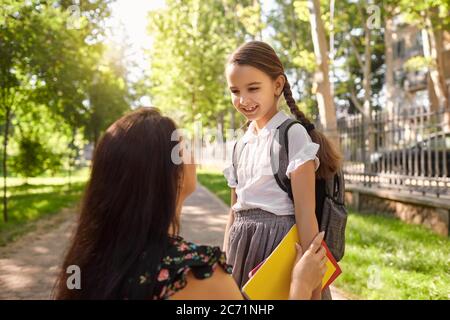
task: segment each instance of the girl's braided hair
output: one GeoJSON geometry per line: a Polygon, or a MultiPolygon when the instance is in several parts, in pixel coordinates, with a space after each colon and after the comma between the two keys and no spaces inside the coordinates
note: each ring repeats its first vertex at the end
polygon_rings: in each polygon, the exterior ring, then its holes
{"type": "MultiPolygon", "coordinates": [[[[283,89],[283,94],[290,111],[295,117],[305,128],[310,136],[312,141],[320,145],[318,156],[321,164],[316,172],[316,178],[323,178],[327,179],[332,177],[342,166],[342,156],[338,150],[324,134],[316,129],[313,124],[298,107],[293,97],[290,85],[281,62],[273,48],[265,42],[257,41],[250,41],[239,47],[229,58],[228,64],[247,65],[254,67],[264,72],[274,80],[281,75],[285,78],[285,83],[283,89]]],[[[250,124],[247,121],[247,126],[250,124]]]]}

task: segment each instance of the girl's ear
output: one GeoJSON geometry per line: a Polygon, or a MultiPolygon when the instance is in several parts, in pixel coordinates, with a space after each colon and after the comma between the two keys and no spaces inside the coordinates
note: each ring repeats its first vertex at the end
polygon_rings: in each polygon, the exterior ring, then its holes
{"type": "Polygon", "coordinates": [[[281,94],[282,94],[283,90],[286,80],[284,76],[285,75],[279,75],[275,80],[275,93],[278,98],[281,94]]]}

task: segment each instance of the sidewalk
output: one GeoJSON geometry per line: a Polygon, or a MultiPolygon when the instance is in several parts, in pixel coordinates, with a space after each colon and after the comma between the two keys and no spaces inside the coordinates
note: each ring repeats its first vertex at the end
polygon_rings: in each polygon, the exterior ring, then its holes
{"type": "Polygon", "coordinates": [[[199,244],[204,244],[222,247],[225,228],[228,218],[229,207],[207,189],[198,183],[197,184],[197,188],[193,194],[185,200],[182,212],[181,221],[181,229],[180,234],[187,240],[199,244]]]}
{"type": "Polygon", "coordinates": [[[40,221],[36,230],[24,236],[17,241],[6,246],[0,248],[0,299],[7,299],[28,300],[32,299],[41,300],[49,299],[57,275],[58,269],[62,261],[64,252],[71,235],[72,230],[75,224],[76,215],[72,209],[65,209],[57,215],[47,220],[40,221]]]}

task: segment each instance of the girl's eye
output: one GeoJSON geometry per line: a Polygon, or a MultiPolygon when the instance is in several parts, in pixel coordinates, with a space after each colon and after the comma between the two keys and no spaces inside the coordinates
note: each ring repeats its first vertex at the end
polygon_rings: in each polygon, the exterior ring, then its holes
{"type": "Polygon", "coordinates": [[[235,94],[239,93],[239,91],[235,90],[231,90],[232,93],[235,94]]]}
{"type": "Polygon", "coordinates": [[[249,88],[250,91],[255,91],[259,89],[260,88],[249,88]]]}

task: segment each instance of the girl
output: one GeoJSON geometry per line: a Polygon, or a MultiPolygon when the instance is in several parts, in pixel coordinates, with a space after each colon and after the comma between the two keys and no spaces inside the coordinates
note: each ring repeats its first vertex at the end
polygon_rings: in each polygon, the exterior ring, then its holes
{"type": "MultiPolygon", "coordinates": [[[[273,49],[265,42],[253,41],[240,46],[230,57],[226,69],[226,76],[234,107],[247,118],[249,124],[246,132],[242,138],[245,145],[238,160],[237,169],[232,165],[224,170],[224,174],[232,191],[230,213],[224,239],[224,249],[227,253],[227,262],[233,266],[233,275],[239,286],[243,286],[247,282],[249,272],[271,253],[293,225],[297,223],[302,246],[307,246],[319,231],[315,213],[315,178],[328,178],[333,176],[340,166],[341,157],[325,136],[318,132],[297,106],[292,96],[292,92],[281,62],[273,49]],[[278,110],[278,104],[282,94],[291,112],[302,124],[295,124],[288,130],[289,150],[289,163],[286,174],[290,178],[294,201],[277,185],[270,166],[270,147],[278,126],[289,117],[283,112],[278,110]]],[[[312,298],[320,299],[320,285],[314,292],[312,298]]]]}
{"type": "MultiPolygon", "coordinates": [[[[183,163],[171,157],[180,141],[172,139],[176,126],[170,118],[163,116],[155,108],[141,108],[126,115],[114,123],[101,138],[95,150],[90,179],[86,190],[77,228],[64,261],[55,289],[56,299],[242,299],[239,289],[230,274],[230,267],[225,262],[225,255],[218,247],[202,246],[188,242],[177,235],[183,201],[196,189],[195,164],[182,146],[180,153],[183,163]],[[69,288],[70,281],[67,267],[77,265],[81,273],[80,288],[69,288]]],[[[290,299],[306,299],[321,280],[325,271],[325,252],[319,247],[324,234],[320,234],[303,256],[300,249],[292,276],[290,299]]]]}

